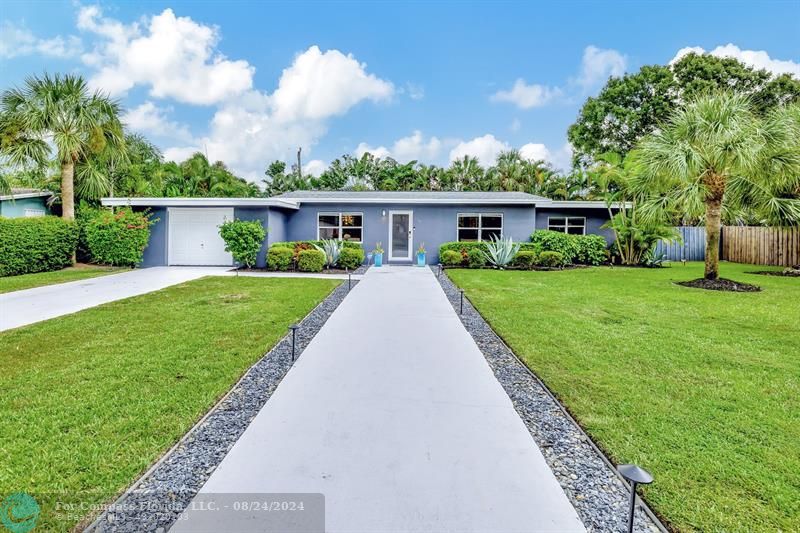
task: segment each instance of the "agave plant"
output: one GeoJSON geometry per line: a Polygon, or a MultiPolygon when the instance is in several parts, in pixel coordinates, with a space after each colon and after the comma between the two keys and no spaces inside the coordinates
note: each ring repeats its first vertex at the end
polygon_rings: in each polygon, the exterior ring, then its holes
{"type": "Polygon", "coordinates": [[[342,244],[338,241],[334,239],[324,239],[321,246],[314,244],[314,247],[325,255],[325,265],[329,268],[337,263],[342,249],[342,244]]]}
{"type": "Polygon", "coordinates": [[[491,241],[486,244],[488,253],[486,253],[487,261],[496,267],[501,269],[511,263],[519,251],[521,243],[514,243],[510,236],[506,239],[493,236],[491,241]]]}

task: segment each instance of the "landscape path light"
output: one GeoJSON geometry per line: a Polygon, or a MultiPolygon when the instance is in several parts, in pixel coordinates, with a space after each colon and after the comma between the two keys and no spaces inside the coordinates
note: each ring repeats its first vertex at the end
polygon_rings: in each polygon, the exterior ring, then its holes
{"type": "Polygon", "coordinates": [[[296,331],[300,326],[297,324],[293,324],[289,326],[289,328],[292,332],[292,357],[291,359],[293,363],[295,361],[296,339],[296,331]]]}
{"type": "Polygon", "coordinates": [[[618,470],[623,477],[630,483],[630,503],[627,532],[630,533],[633,531],[634,514],[635,510],[636,489],[638,484],[652,484],[653,478],[650,473],[636,465],[630,464],[619,465],[618,470]]]}

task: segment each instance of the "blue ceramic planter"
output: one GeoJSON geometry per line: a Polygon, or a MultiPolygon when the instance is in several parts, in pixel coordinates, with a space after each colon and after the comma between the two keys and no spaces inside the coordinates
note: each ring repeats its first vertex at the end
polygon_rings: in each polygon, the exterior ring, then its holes
{"type": "Polygon", "coordinates": [[[382,265],[383,254],[381,253],[378,253],[374,254],[374,266],[377,267],[381,267],[382,265]]]}
{"type": "Polygon", "coordinates": [[[418,253],[417,256],[417,266],[422,267],[426,266],[426,254],[424,253],[418,253]]]}

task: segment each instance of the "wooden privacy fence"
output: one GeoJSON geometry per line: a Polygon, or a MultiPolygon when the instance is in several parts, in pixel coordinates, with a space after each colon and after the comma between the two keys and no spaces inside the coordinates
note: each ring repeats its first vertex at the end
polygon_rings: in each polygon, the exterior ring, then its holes
{"type": "MultiPolygon", "coordinates": [[[[736,262],[762,265],[791,266],[800,264],[800,227],[761,227],[739,226],[723,226],[720,251],[721,259],[736,262]]],[[[656,252],[665,255],[669,261],[701,261],[705,259],[705,227],[676,227],[682,238],[682,242],[667,243],[662,241],[656,246],[656,252]]]]}
{"type": "Polygon", "coordinates": [[[765,265],[788,266],[800,264],[800,227],[760,227],[738,226],[724,226],[722,234],[721,259],[735,262],[765,265]]]}

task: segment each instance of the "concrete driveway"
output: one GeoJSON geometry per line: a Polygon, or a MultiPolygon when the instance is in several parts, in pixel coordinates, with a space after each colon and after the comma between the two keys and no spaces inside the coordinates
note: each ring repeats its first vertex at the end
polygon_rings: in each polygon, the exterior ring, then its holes
{"type": "Polygon", "coordinates": [[[71,282],[0,294],[0,331],[7,330],[75,312],[102,304],[158,290],[173,285],[210,275],[220,275],[226,273],[231,267],[153,267],[71,282]]]}
{"type": "MultiPolygon", "coordinates": [[[[317,334],[268,401],[205,484],[172,532],[229,531],[263,531],[276,517],[255,507],[240,511],[206,512],[222,495],[238,495],[243,501],[290,498],[293,493],[323,493],[326,531],[356,533],[423,532],[577,532],[585,529],[517,412],[474,341],[459,320],[429,268],[385,267],[370,269],[317,334]]],[[[288,515],[286,524],[301,522],[297,515],[288,515]]],[[[301,531],[287,526],[284,531],[301,531]]]]}

